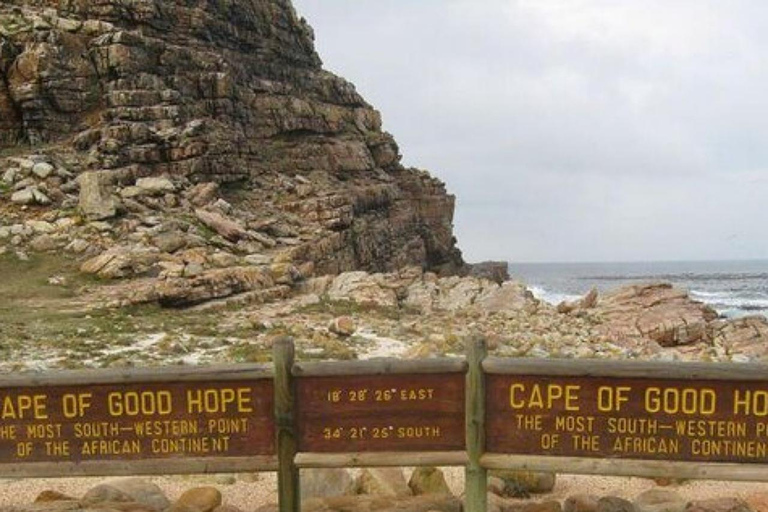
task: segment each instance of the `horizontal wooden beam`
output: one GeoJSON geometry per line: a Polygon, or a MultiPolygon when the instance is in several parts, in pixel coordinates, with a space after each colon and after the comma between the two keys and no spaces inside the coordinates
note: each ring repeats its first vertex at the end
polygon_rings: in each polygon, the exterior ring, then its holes
{"type": "Polygon", "coordinates": [[[675,362],[617,361],[578,359],[537,359],[488,357],[483,364],[483,368],[488,374],[586,377],[623,377],[702,380],[701,379],[739,381],[768,380],[768,365],[754,364],[675,362]]]}
{"type": "Polygon", "coordinates": [[[307,376],[382,375],[415,373],[417,374],[466,372],[467,364],[463,358],[439,358],[404,360],[393,358],[383,358],[360,361],[313,362],[296,363],[293,368],[293,374],[298,377],[307,376]]]}
{"type": "Polygon", "coordinates": [[[467,452],[457,451],[455,452],[379,452],[357,453],[299,453],[295,458],[295,464],[301,468],[357,467],[389,467],[412,466],[462,466],[468,463],[467,452]]]}
{"type": "Polygon", "coordinates": [[[232,364],[228,365],[194,366],[176,366],[137,368],[71,370],[19,373],[0,375],[0,387],[32,387],[58,385],[126,384],[207,381],[229,381],[268,378],[273,377],[274,371],[271,365],[257,364],[232,364]]]}
{"type": "Polygon", "coordinates": [[[0,464],[0,477],[7,478],[59,477],[70,476],[116,476],[139,475],[186,474],[277,471],[277,457],[269,456],[249,457],[194,458],[172,459],[150,459],[134,461],[87,461],[78,463],[54,462],[0,464]]]}
{"type": "Polygon", "coordinates": [[[768,465],[688,462],[670,461],[649,461],[643,460],[583,458],[492,454],[488,453],[481,457],[481,465],[488,469],[514,469],[536,471],[547,471],[563,473],[647,477],[662,477],[687,479],[761,481],[768,481],[768,465]]]}

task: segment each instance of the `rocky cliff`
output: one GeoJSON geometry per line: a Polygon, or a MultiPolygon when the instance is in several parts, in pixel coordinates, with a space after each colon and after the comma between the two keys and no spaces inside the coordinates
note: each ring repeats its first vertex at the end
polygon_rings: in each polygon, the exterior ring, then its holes
{"type": "Polygon", "coordinates": [[[421,170],[403,168],[394,138],[382,130],[380,116],[347,81],[323,70],[313,45],[313,32],[287,0],[5,0],[0,7],[0,170],[0,244],[9,238],[17,249],[30,244],[40,250],[66,249],[92,257],[109,250],[123,258],[118,271],[101,275],[198,275],[213,267],[284,262],[294,264],[293,274],[324,274],[356,269],[386,271],[413,264],[447,273],[458,271],[463,264],[452,233],[453,198],[440,181],[421,170]]]}

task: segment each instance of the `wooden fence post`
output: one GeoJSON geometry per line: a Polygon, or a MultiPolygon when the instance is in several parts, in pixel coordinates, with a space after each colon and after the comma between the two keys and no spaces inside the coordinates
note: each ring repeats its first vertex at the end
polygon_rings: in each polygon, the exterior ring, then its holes
{"type": "Polygon", "coordinates": [[[468,369],[466,379],[466,446],[468,458],[468,463],[465,469],[465,511],[470,512],[487,512],[487,470],[480,465],[480,459],[485,449],[485,381],[482,363],[487,354],[487,349],[485,339],[481,337],[474,337],[469,340],[467,348],[467,357],[468,369]]]}
{"type": "Polygon", "coordinates": [[[276,437],[278,460],[278,495],[280,512],[300,512],[300,489],[299,472],[294,461],[298,446],[298,442],[295,421],[295,401],[294,384],[292,375],[295,353],[293,340],[287,336],[275,341],[273,349],[275,372],[274,386],[275,392],[275,405],[276,437]]]}

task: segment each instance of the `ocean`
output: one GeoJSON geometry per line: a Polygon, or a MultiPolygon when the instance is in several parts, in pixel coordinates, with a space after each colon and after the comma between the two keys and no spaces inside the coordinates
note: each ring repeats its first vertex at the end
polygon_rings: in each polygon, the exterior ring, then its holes
{"type": "Polygon", "coordinates": [[[526,283],[536,297],[552,304],[581,297],[593,287],[603,292],[628,284],[653,281],[669,282],[690,292],[692,298],[707,303],[727,318],[758,314],[768,316],[768,260],[746,260],[740,261],[642,262],[620,263],[510,263],[509,267],[511,276],[526,283]]]}

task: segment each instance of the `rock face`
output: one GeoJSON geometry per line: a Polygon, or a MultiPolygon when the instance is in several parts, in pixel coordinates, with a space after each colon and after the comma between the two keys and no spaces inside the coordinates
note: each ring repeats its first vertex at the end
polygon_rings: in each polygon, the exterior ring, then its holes
{"type": "Polygon", "coordinates": [[[685,352],[696,351],[706,346],[716,358],[727,354],[745,360],[760,360],[768,355],[768,347],[765,342],[768,338],[768,319],[760,315],[729,319],[721,318],[714,309],[690,297],[687,291],[675,287],[668,283],[652,283],[625,286],[601,296],[594,288],[581,300],[560,303],[557,307],[558,312],[574,316],[592,316],[600,322],[597,332],[626,346],[654,344],[659,347],[676,347],[685,352]]]}
{"type": "MultiPolygon", "coordinates": [[[[220,193],[238,210],[233,225],[276,236],[275,245],[288,249],[293,262],[313,262],[315,274],[353,270],[388,271],[410,264],[447,272],[458,271],[463,264],[452,233],[453,198],[439,181],[423,171],[402,167],[396,141],[381,129],[380,115],[358,95],[352,84],[324,70],[314,49],[312,28],[297,15],[289,0],[133,0],[126,2],[79,0],[6,0],[0,6],[0,148],[30,154],[43,151],[47,159],[24,171],[41,187],[15,196],[14,203],[76,206],[79,187],[82,211],[91,220],[154,214],[184,218],[220,193]],[[88,176],[79,184],[73,179],[78,175],[88,176]]],[[[222,214],[215,218],[203,213],[203,224],[221,226],[222,214]]],[[[227,225],[227,241],[241,234],[227,225]]]]}

